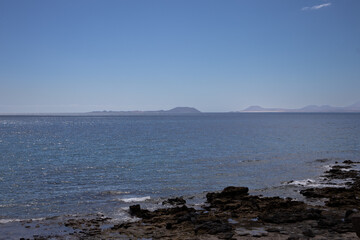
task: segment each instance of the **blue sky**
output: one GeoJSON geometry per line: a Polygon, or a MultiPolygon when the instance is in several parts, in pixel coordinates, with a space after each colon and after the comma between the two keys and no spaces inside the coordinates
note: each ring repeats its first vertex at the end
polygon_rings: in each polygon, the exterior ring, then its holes
{"type": "Polygon", "coordinates": [[[33,112],[83,112],[95,110],[148,110],[167,109],[178,106],[192,106],[204,111],[234,111],[241,110],[250,105],[260,105],[266,107],[284,107],[295,108],[310,104],[328,104],[336,106],[348,105],[360,100],[360,0],[354,0],[229,0],[225,1],[201,0],[142,0],[64,0],[40,1],[0,0],[0,113],[33,112]]]}

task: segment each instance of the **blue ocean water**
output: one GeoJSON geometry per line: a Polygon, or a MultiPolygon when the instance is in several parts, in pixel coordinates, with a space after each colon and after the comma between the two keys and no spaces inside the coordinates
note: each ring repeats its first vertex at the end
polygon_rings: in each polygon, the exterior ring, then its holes
{"type": "Polygon", "coordinates": [[[324,162],[315,160],[328,158],[332,161],[339,161],[347,159],[360,160],[360,114],[270,113],[242,114],[212,114],[172,116],[107,116],[103,117],[47,116],[0,116],[0,219],[21,219],[83,213],[111,213],[136,197],[143,201],[182,195],[189,196],[209,191],[220,190],[228,185],[247,186],[252,190],[273,189],[289,180],[313,178],[322,174],[324,162]]]}

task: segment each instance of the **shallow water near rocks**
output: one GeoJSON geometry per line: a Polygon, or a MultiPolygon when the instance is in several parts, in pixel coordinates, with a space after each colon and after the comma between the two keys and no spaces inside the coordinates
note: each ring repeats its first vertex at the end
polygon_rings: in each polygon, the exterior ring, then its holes
{"type": "Polygon", "coordinates": [[[42,117],[0,116],[0,222],[10,222],[15,219],[26,219],[75,214],[92,214],[101,213],[114,218],[125,218],[124,209],[131,204],[140,203],[147,208],[154,209],[161,206],[163,200],[171,196],[183,196],[196,204],[202,202],[206,192],[220,190],[229,185],[246,186],[250,188],[250,192],[266,195],[297,195],[296,186],[284,185],[284,182],[312,179],[316,180],[324,170],[323,166],[349,159],[359,162],[360,150],[360,114],[303,114],[260,113],[256,114],[208,114],[189,116],[144,116],[122,117],[42,117]]]}

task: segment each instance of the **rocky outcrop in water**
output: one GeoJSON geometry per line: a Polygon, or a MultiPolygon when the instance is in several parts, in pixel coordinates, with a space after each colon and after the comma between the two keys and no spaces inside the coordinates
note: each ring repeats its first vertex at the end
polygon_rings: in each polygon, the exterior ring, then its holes
{"type": "MultiPolygon", "coordinates": [[[[334,180],[347,179],[347,187],[304,188],[300,193],[310,200],[323,200],[324,205],[314,205],[289,198],[250,196],[248,187],[240,187],[230,186],[219,192],[211,192],[206,195],[207,202],[199,210],[185,205],[186,201],[182,197],[170,198],[162,203],[172,205],[173,207],[151,211],[144,209],[138,204],[129,207],[129,214],[139,219],[138,221],[118,224],[112,224],[107,218],[89,219],[71,219],[64,222],[64,226],[73,229],[72,233],[58,239],[250,239],[254,238],[273,239],[358,239],[355,230],[359,231],[360,225],[359,209],[360,205],[360,179],[359,172],[351,168],[357,163],[348,160],[332,167],[322,176],[330,182],[334,180]]],[[[51,239],[55,236],[47,236],[39,239],[51,239]]]]}

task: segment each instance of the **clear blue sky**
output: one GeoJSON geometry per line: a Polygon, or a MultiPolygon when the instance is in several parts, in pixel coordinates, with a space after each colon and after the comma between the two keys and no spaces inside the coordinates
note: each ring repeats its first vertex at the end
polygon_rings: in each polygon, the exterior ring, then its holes
{"type": "Polygon", "coordinates": [[[0,113],[31,112],[80,112],[96,110],[148,110],[167,109],[178,106],[192,106],[204,111],[234,111],[241,110],[249,105],[261,105],[265,107],[300,107],[310,104],[328,104],[336,106],[348,105],[360,100],[360,0],[220,0],[216,1],[210,0],[55,0],[0,0],[0,113]]]}

